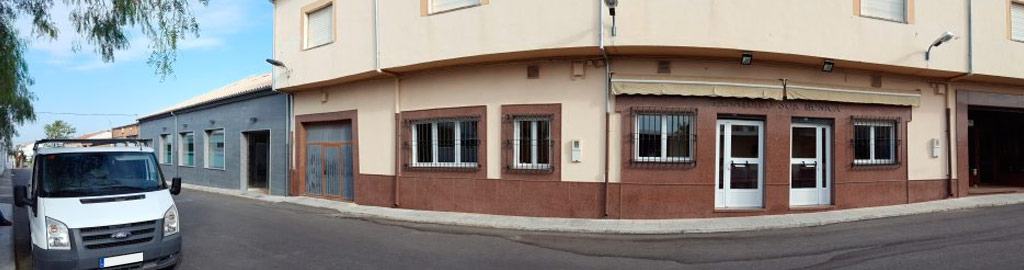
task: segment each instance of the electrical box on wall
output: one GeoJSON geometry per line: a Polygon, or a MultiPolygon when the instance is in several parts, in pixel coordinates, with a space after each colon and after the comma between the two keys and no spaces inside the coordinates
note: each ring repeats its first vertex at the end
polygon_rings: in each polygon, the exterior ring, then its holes
{"type": "Polygon", "coordinates": [[[932,158],[937,158],[940,156],[941,148],[941,144],[939,139],[935,138],[934,137],[931,141],[931,154],[932,158]]]}
{"type": "Polygon", "coordinates": [[[571,143],[571,160],[573,163],[577,163],[581,162],[581,153],[580,140],[572,140],[571,143]]]}

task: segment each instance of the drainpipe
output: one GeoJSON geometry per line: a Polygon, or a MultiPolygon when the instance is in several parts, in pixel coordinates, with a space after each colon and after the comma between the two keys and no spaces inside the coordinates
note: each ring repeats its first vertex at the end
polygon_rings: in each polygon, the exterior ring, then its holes
{"type": "MultiPolygon", "coordinates": [[[[950,103],[950,95],[952,94],[948,83],[947,82],[945,99],[946,111],[946,135],[947,141],[946,145],[947,161],[947,185],[948,197],[959,196],[959,189],[953,185],[953,179],[952,175],[953,171],[952,140],[952,131],[953,123],[951,123],[952,117],[952,106],[950,103]]],[[[964,80],[974,75],[973,40],[973,0],[967,0],[967,30],[968,48],[967,52],[968,60],[968,72],[959,76],[949,79],[948,82],[954,82],[964,80]]],[[[965,177],[970,176],[958,175],[957,180],[959,183],[965,177]]],[[[967,134],[958,134],[962,136],[967,134]]]]}
{"type": "Polygon", "coordinates": [[[606,219],[609,215],[608,206],[608,196],[610,177],[610,171],[609,167],[610,161],[610,115],[611,111],[610,98],[611,88],[610,81],[611,77],[610,58],[606,52],[604,38],[604,1],[597,0],[598,4],[597,13],[599,18],[598,22],[599,34],[599,48],[603,58],[605,69],[605,105],[604,126],[605,130],[604,143],[606,148],[604,154],[604,180],[602,196],[602,200],[603,214],[606,219]]]}
{"type": "Polygon", "coordinates": [[[401,130],[400,126],[401,121],[400,98],[400,78],[398,74],[386,71],[382,69],[380,48],[379,21],[379,0],[373,0],[373,33],[374,43],[373,43],[375,71],[379,74],[394,78],[394,98],[395,124],[395,153],[393,187],[393,207],[399,207],[399,183],[398,179],[401,175],[401,130]]]}
{"type": "MultiPolygon", "coordinates": [[[[174,134],[171,135],[172,139],[172,150],[178,146],[178,142],[177,142],[179,134],[178,133],[178,119],[176,114],[171,110],[171,116],[174,117],[174,134]]],[[[175,169],[175,177],[180,177],[179,172],[180,167],[176,164],[181,161],[177,160],[177,155],[172,155],[171,162],[175,169]]],[[[175,153],[175,150],[170,152],[175,153]]]]}

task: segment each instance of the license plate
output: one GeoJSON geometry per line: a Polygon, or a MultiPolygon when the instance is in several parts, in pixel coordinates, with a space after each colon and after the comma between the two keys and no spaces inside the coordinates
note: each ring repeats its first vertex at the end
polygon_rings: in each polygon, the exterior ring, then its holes
{"type": "Polygon", "coordinates": [[[128,264],[135,263],[143,261],[143,253],[137,253],[124,255],[112,257],[102,258],[100,260],[100,266],[101,268],[118,266],[128,264]]]}

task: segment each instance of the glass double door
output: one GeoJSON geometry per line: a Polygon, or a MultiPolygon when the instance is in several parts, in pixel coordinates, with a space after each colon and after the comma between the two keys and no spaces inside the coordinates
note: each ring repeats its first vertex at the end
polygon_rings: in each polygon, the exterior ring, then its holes
{"type": "Polygon", "coordinates": [[[764,168],[763,164],[764,148],[764,122],[747,120],[718,120],[716,146],[717,152],[716,173],[716,190],[715,199],[717,208],[763,208],[763,184],[764,168]]]}
{"type": "Polygon", "coordinates": [[[831,164],[830,129],[828,125],[822,124],[793,123],[791,129],[790,174],[790,205],[798,206],[821,205],[831,204],[830,178],[831,172],[831,164]]]}

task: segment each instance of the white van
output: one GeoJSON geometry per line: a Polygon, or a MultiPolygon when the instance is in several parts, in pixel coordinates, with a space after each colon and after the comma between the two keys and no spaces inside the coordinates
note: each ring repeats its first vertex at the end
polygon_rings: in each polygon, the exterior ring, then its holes
{"type": "Polygon", "coordinates": [[[175,267],[181,260],[181,237],[177,210],[172,195],[180,193],[181,178],[174,178],[169,186],[165,181],[153,150],[146,146],[148,140],[44,140],[36,142],[35,161],[31,181],[28,186],[15,187],[15,202],[18,207],[27,207],[32,246],[33,269],[162,269],[175,267]]]}

